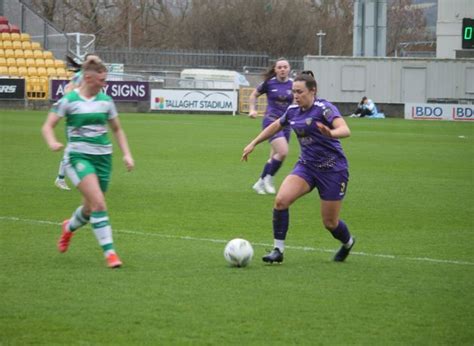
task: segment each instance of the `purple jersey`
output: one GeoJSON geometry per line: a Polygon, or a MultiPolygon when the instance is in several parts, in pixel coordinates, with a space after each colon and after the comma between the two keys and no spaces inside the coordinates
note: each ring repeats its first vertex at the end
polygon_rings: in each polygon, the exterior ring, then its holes
{"type": "Polygon", "coordinates": [[[317,127],[316,122],[319,122],[333,129],[332,123],[335,118],[341,117],[339,110],[333,105],[326,100],[316,99],[313,104],[308,110],[304,111],[297,105],[293,105],[289,107],[284,115],[279,119],[282,126],[290,126],[297,136],[301,149],[299,162],[317,171],[340,171],[348,169],[348,164],[339,140],[327,137],[322,134],[317,127]]]}
{"type": "Polygon", "coordinates": [[[265,118],[268,118],[273,121],[281,117],[284,113],[288,107],[293,102],[293,98],[292,89],[293,81],[290,79],[285,82],[281,82],[275,77],[261,83],[257,88],[258,94],[267,94],[267,108],[265,114],[265,118]]]}

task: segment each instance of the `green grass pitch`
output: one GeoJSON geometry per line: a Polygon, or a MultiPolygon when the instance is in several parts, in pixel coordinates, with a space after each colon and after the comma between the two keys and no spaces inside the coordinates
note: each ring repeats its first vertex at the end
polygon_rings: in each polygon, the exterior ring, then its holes
{"type": "MultiPolygon", "coordinates": [[[[53,183],[62,154],[49,152],[39,133],[46,112],[0,111],[0,266],[0,345],[46,344],[267,345],[393,345],[408,344],[431,345],[472,345],[474,341],[474,123],[408,121],[400,119],[347,119],[353,135],[341,141],[350,162],[350,181],[341,216],[359,241],[345,264],[330,261],[339,245],[322,226],[316,192],[304,197],[292,205],[285,261],[282,265],[264,265],[260,258],[272,244],[271,224],[273,196],[257,196],[251,189],[268,155],[269,145],[261,144],[246,163],[239,162],[243,147],[260,131],[260,121],[243,116],[122,114],[121,119],[137,163],[135,172],[125,172],[117,146],[112,180],[107,198],[116,247],[125,265],[117,271],[108,269],[89,226],[78,231],[68,252],[62,255],[55,250],[61,223],[81,203],[78,191],[59,191],[53,183]],[[223,257],[224,244],[235,236],[247,239],[254,245],[255,257],[248,268],[229,268],[223,257]]],[[[294,135],[290,143],[290,155],[276,178],[278,184],[291,171],[300,150],[294,135]]],[[[64,138],[62,121],[57,130],[58,137],[64,138]]]]}

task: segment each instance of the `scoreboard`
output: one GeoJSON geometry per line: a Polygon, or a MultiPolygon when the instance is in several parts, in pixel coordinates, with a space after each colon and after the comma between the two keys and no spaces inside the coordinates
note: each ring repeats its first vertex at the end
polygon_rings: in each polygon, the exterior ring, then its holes
{"type": "Polygon", "coordinates": [[[472,18],[463,18],[462,25],[462,49],[474,49],[474,19],[472,18]]]}

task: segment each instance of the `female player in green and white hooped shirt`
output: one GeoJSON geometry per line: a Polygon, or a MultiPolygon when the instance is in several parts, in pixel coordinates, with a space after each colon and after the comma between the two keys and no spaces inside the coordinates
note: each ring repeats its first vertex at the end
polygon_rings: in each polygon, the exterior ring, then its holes
{"type": "MultiPolygon", "coordinates": [[[[72,66],[78,69],[78,70],[72,78],[70,82],[66,85],[64,90],[64,94],[66,94],[77,88],[81,85],[83,78],[83,74],[81,69],[82,65],[78,64],[71,58],[67,57],[68,60],[72,66]]],[[[67,162],[65,155],[61,160],[60,163],[57,176],[54,183],[57,187],[63,190],[70,190],[66,182],[65,177],[65,166],[67,162]]],[[[101,59],[97,55],[93,54],[87,54],[84,61],[93,60],[97,62],[101,62],[101,59]]],[[[55,110],[56,104],[54,104],[50,112],[56,112],[55,110]]]]}
{"type": "Polygon", "coordinates": [[[120,267],[122,263],[114,250],[112,235],[104,194],[108,186],[111,170],[111,163],[112,145],[107,135],[109,125],[122,151],[124,164],[129,171],[133,169],[134,163],[125,134],[121,127],[113,100],[108,96],[101,92],[101,88],[105,86],[107,73],[105,66],[101,62],[93,61],[86,61],[82,67],[84,79],[80,87],[65,95],[58,103],[56,112],[50,112],[42,128],[43,135],[49,147],[53,152],[63,149],[63,144],[58,142],[54,133],[54,128],[62,117],[66,118],[67,136],[68,143],[65,151],[67,159],[66,173],[70,179],[77,187],[83,196],[83,204],[77,208],[70,219],[63,222],[62,233],[58,243],[58,248],[61,253],[67,251],[72,236],[76,230],[90,221],[97,239],[103,250],[109,267],[113,268],[120,267]]]}

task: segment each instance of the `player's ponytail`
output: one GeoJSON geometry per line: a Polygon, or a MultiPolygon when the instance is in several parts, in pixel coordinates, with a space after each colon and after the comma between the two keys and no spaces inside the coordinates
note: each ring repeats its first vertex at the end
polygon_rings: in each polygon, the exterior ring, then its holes
{"type": "Polygon", "coordinates": [[[312,71],[302,71],[300,74],[295,77],[294,82],[301,81],[305,82],[305,86],[310,90],[314,90],[313,89],[317,91],[317,83],[314,77],[314,75],[312,71]]]}

